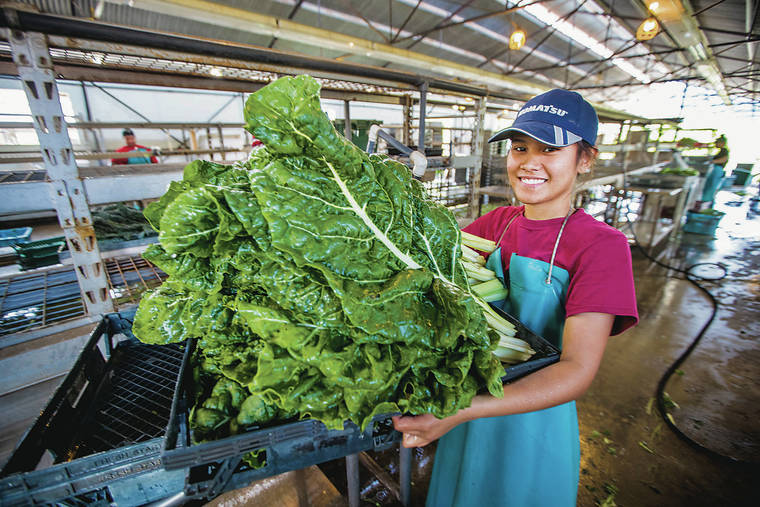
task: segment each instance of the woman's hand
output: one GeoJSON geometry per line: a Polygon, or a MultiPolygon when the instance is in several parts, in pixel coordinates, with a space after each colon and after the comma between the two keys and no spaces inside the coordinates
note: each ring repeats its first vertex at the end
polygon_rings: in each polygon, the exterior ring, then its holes
{"type": "Polygon", "coordinates": [[[422,447],[438,439],[460,423],[456,415],[442,419],[437,418],[431,414],[425,414],[418,416],[394,416],[392,419],[396,430],[403,433],[402,445],[407,448],[414,447],[422,447]]]}

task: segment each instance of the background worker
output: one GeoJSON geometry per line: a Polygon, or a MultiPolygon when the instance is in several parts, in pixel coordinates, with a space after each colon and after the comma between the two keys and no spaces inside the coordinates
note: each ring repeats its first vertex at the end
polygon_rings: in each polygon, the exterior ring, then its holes
{"type": "Polygon", "coordinates": [[[560,361],[505,385],[503,399],[484,394],[476,396],[470,406],[449,417],[439,420],[431,414],[394,417],[394,425],[402,434],[404,447],[420,447],[439,439],[427,500],[428,507],[488,505],[575,507],[580,467],[579,434],[575,400],[589,387],[598,369],[609,335],[623,332],[638,321],[630,251],[625,235],[572,205],[578,175],[589,172],[596,157],[597,116],[592,106],[575,92],[554,89],[530,100],[522,107],[513,125],[496,134],[489,142],[510,139],[507,161],[509,183],[522,206],[500,207],[473,222],[465,231],[496,242],[498,248],[489,255],[486,266],[495,271],[509,291],[509,298],[500,303],[505,311],[517,317],[523,324],[561,349],[560,361]]]}
{"type": "Polygon", "coordinates": [[[144,146],[136,144],[136,140],[134,132],[130,128],[125,128],[122,132],[125,141],[125,145],[115,151],[122,153],[126,153],[135,151],[144,152],[151,155],[145,156],[140,156],[125,158],[116,158],[111,160],[113,165],[134,164],[141,164],[158,163],[157,156],[153,155],[151,150],[144,146]]]}
{"type": "Polygon", "coordinates": [[[724,169],[729,157],[729,151],[726,145],[726,137],[723,134],[714,141],[714,146],[720,150],[716,153],[711,160],[711,166],[705,178],[705,182],[700,200],[704,203],[712,203],[724,177],[724,169]]]}

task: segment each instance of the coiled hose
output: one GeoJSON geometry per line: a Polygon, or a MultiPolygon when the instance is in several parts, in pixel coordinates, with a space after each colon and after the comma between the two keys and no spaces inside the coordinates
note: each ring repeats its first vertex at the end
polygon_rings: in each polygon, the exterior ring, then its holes
{"type": "Polygon", "coordinates": [[[664,268],[683,274],[687,280],[701,291],[711,301],[712,311],[709,318],[691,343],[667,369],[658,382],[656,390],[656,402],[658,410],[667,427],[690,446],[715,458],[735,463],[746,462],[755,464],[759,462],[742,460],[722,454],[707,447],[694,440],[679,429],[667,411],[665,399],[665,388],[668,381],[685,361],[697,346],[716,316],[719,304],[713,294],[698,282],[715,282],[723,279],[729,274],[724,264],[715,262],[703,262],[693,264],[683,269],[671,266],[658,260],[652,256],[641,246],[636,235],[632,222],[628,216],[630,209],[627,208],[626,213],[627,222],[634,239],[634,244],[647,259],[664,268]],[[693,269],[704,266],[714,266],[722,270],[722,274],[714,277],[699,276],[692,273],[693,269]]]}

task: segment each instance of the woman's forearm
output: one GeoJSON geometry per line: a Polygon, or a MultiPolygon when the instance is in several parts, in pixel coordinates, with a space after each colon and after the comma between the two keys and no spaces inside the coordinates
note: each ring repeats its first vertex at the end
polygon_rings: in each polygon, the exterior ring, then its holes
{"type": "Polygon", "coordinates": [[[530,412],[547,408],[574,400],[584,392],[590,383],[582,371],[582,367],[569,361],[561,361],[504,386],[504,395],[501,399],[488,394],[477,395],[470,406],[458,412],[455,416],[460,419],[460,423],[480,418],[530,412]]]}

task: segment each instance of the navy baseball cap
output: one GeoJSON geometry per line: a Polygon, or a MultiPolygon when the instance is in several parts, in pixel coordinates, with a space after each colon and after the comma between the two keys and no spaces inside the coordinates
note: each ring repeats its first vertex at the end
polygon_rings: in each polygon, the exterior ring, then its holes
{"type": "Polygon", "coordinates": [[[518,113],[517,117],[511,126],[500,131],[490,138],[488,142],[494,142],[509,138],[516,133],[523,133],[545,144],[553,146],[566,146],[584,140],[594,147],[596,141],[598,126],[598,117],[592,105],[584,99],[579,93],[562,89],[554,89],[537,96],[525,103],[518,113]]]}

